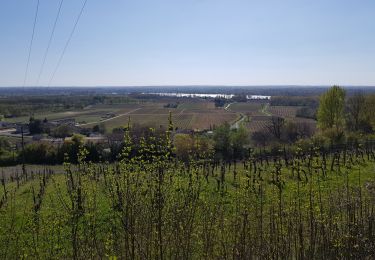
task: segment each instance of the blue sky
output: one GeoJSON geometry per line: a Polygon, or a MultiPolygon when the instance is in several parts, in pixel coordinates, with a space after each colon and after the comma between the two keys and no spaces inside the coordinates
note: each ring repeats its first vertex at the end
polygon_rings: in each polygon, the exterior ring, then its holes
{"type": "MultiPolygon", "coordinates": [[[[61,64],[51,84],[55,86],[98,86],[151,85],[304,85],[375,85],[375,1],[371,0],[237,0],[88,0],[87,5],[61,64]]],[[[0,86],[22,86],[25,71],[35,9],[37,0],[2,0],[0,4],[0,86]]],[[[35,85],[60,0],[40,0],[40,7],[26,85],[35,85]]],[[[84,0],[65,0],[62,9],[40,84],[47,85],[59,57],[84,0]]]]}

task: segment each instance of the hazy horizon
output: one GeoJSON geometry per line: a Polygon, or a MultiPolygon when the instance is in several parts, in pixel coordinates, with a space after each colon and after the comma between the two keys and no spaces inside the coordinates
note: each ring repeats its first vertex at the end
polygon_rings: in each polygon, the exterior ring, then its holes
{"type": "MultiPolygon", "coordinates": [[[[72,85],[50,86],[0,86],[0,88],[23,88],[27,89],[50,88],[140,88],[138,89],[147,88],[167,88],[165,89],[174,88],[198,88],[196,89],[205,88],[229,88],[236,89],[247,88],[251,89],[264,88],[298,88],[322,88],[326,89],[331,87],[335,85],[273,85],[265,84],[263,85],[116,85],[100,85],[94,86],[86,85],[76,86],[72,85]]],[[[375,85],[339,85],[340,87],[345,88],[357,88],[361,89],[370,88],[375,88],[375,85]]]]}

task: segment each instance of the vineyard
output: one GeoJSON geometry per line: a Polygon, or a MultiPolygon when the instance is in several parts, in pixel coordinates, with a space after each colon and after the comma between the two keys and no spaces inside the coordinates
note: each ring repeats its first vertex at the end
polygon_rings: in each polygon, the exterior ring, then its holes
{"type": "Polygon", "coordinates": [[[166,128],[168,122],[166,119],[170,111],[173,117],[173,122],[178,129],[209,130],[226,122],[230,123],[234,121],[238,118],[238,114],[233,112],[226,111],[222,109],[215,109],[213,102],[187,102],[179,105],[178,108],[166,108],[159,104],[137,107],[129,112],[128,114],[109,120],[104,123],[108,129],[111,129],[124,126],[127,123],[129,116],[132,124],[148,127],[158,128],[162,127],[166,128]]]}
{"type": "Polygon", "coordinates": [[[271,122],[271,118],[267,116],[256,116],[258,117],[254,117],[250,118],[250,121],[246,123],[246,126],[249,131],[251,133],[259,131],[268,131],[268,127],[270,126],[271,122]]]}
{"type": "Polygon", "coordinates": [[[301,107],[293,106],[270,106],[268,109],[269,111],[272,115],[281,117],[286,118],[292,118],[296,117],[297,110],[301,107]]]}
{"type": "Polygon", "coordinates": [[[76,259],[99,258],[142,259],[249,259],[254,258],[277,259],[331,259],[335,258],[368,259],[375,257],[375,184],[374,171],[375,155],[372,143],[342,147],[336,150],[313,147],[305,150],[299,149],[295,152],[283,151],[271,157],[250,150],[248,158],[241,162],[221,162],[212,160],[209,154],[196,154],[190,163],[183,164],[172,157],[168,131],[165,138],[145,137],[135,153],[130,136],[126,133],[121,162],[113,164],[93,164],[85,161],[86,150],[81,149],[78,158],[78,165],[65,164],[65,174],[57,174],[48,169],[37,172],[23,171],[21,175],[8,180],[2,179],[0,195],[0,259],[31,258],[71,258],[76,259]]]}
{"type": "Polygon", "coordinates": [[[235,112],[239,112],[244,114],[248,116],[260,116],[264,115],[261,111],[262,107],[264,104],[265,103],[255,102],[247,102],[245,103],[234,103],[230,105],[229,110],[235,112]]]}
{"type": "Polygon", "coordinates": [[[230,111],[235,111],[242,114],[246,117],[245,126],[249,131],[251,133],[262,131],[268,131],[268,129],[271,125],[272,117],[279,117],[290,121],[295,123],[308,125],[314,132],[316,128],[316,121],[312,119],[299,118],[295,117],[297,112],[300,107],[296,106],[271,106],[267,103],[253,102],[248,102],[246,103],[234,103],[230,105],[230,111]]]}
{"type": "MultiPolygon", "coordinates": [[[[44,120],[46,118],[49,120],[74,119],[78,126],[85,128],[91,128],[99,124],[103,125],[106,131],[110,132],[115,128],[123,127],[127,122],[130,116],[132,124],[144,127],[150,127],[157,128],[166,127],[167,123],[165,119],[170,112],[172,112],[175,124],[178,129],[200,130],[210,130],[226,122],[232,123],[242,115],[250,119],[247,125],[250,132],[261,130],[268,123],[269,118],[264,119],[264,116],[279,116],[285,118],[291,118],[295,119],[296,112],[299,107],[287,106],[269,106],[269,104],[263,101],[235,102],[228,105],[228,109],[216,108],[214,101],[191,99],[186,99],[178,100],[171,98],[169,99],[154,101],[142,101],[130,103],[116,104],[103,104],[91,105],[79,110],[74,110],[62,112],[44,112],[33,114],[36,119],[44,120]],[[167,107],[168,104],[173,104],[177,107],[167,107]]],[[[10,122],[29,122],[29,117],[27,116],[6,119],[10,122]]]]}

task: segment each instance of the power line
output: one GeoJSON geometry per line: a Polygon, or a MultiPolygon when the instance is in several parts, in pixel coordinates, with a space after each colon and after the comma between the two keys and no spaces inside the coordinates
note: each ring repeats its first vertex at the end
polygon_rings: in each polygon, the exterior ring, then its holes
{"type": "Polygon", "coordinates": [[[66,43],[63,50],[61,55],[55,68],[51,77],[49,81],[48,85],[49,87],[59,67],[64,56],[68,46],[71,40],[76,28],[79,21],[81,17],[85,7],[88,0],[85,0],[78,16],[76,20],[72,30],[66,43]]]}
{"type": "Polygon", "coordinates": [[[46,51],[45,51],[43,60],[39,73],[37,80],[36,86],[39,84],[40,78],[42,74],[45,64],[47,56],[48,55],[51,44],[55,31],[57,23],[58,20],[61,12],[61,10],[64,0],[61,0],[59,5],[58,10],[53,26],[46,51]]]}
{"type": "Polygon", "coordinates": [[[32,35],[29,47],[28,57],[27,62],[25,74],[24,76],[23,87],[25,87],[27,76],[28,73],[30,60],[32,47],[34,39],[35,30],[37,19],[39,8],[39,0],[37,0],[37,5],[34,20],[33,26],[32,35]]]}

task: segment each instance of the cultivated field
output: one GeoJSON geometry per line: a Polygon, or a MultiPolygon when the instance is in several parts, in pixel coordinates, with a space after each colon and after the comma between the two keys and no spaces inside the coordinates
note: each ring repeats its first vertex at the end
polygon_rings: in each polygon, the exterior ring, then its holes
{"type": "MultiPolygon", "coordinates": [[[[98,124],[102,125],[107,132],[111,132],[112,129],[122,127],[128,123],[129,117],[132,124],[144,127],[163,128],[167,127],[169,113],[172,113],[172,117],[174,125],[177,129],[198,130],[211,130],[225,122],[232,124],[241,117],[245,119],[241,121],[251,132],[264,130],[269,123],[271,116],[277,116],[298,122],[307,122],[315,128],[315,124],[313,120],[304,120],[296,118],[296,111],[301,107],[293,106],[271,106],[265,101],[259,101],[237,102],[229,103],[220,108],[216,107],[213,100],[185,98],[169,98],[134,101],[127,103],[105,104],[89,105],[82,109],[71,110],[62,112],[42,112],[33,114],[34,118],[43,120],[45,118],[50,121],[57,120],[74,119],[77,126],[84,128],[91,128],[98,124]]],[[[28,122],[29,117],[24,116],[4,119],[8,122],[28,122]]]]}
{"type": "Polygon", "coordinates": [[[297,110],[301,107],[293,106],[270,106],[268,109],[268,110],[272,115],[281,117],[286,118],[294,118],[296,115],[297,110]]]}
{"type": "Polygon", "coordinates": [[[31,173],[11,182],[3,182],[0,191],[0,259],[34,258],[39,259],[55,258],[84,259],[92,258],[149,259],[175,258],[180,259],[224,258],[233,259],[259,258],[306,259],[334,259],[338,258],[359,259],[372,259],[374,255],[374,221],[375,185],[373,173],[374,160],[372,150],[366,149],[354,151],[348,151],[332,154],[316,153],[291,157],[286,161],[280,158],[254,157],[242,164],[218,166],[208,161],[189,167],[177,162],[168,162],[162,156],[152,163],[138,161],[143,157],[118,165],[81,163],[78,167],[73,168],[66,164],[65,175],[48,172],[31,173]]]}
{"type": "Polygon", "coordinates": [[[251,116],[259,116],[264,115],[261,111],[262,107],[266,104],[265,103],[255,102],[248,102],[246,103],[234,103],[229,106],[228,110],[235,112],[243,113],[244,115],[251,116]]]}

